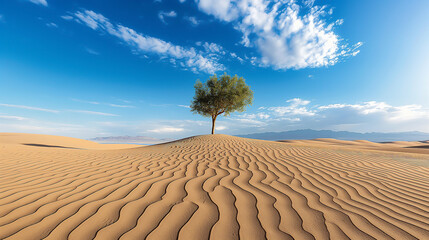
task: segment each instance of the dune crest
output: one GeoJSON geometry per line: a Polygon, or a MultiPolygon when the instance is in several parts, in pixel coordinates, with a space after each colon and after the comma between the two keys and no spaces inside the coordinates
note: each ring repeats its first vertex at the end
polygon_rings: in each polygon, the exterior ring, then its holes
{"type": "MultiPolygon", "coordinates": [[[[349,149],[298,143],[285,143],[248,139],[223,135],[203,135],[158,145],[127,149],[101,150],[80,145],[57,147],[43,147],[36,137],[32,139],[34,145],[23,145],[22,140],[10,142],[0,136],[0,239],[221,239],[429,239],[429,168],[394,160],[393,155],[362,149],[349,149]]],[[[420,158],[429,161],[429,156],[423,154],[420,158]]],[[[404,157],[412,159],[413,155],[403,154],[404,157]]]]}

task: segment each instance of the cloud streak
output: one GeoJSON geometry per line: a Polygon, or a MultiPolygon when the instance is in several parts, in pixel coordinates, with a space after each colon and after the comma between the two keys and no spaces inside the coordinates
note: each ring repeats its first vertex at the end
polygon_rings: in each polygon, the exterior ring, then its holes
{"type": "Polygon", "coordinates": [[[179,107],[190,109],[190,106],[188,105],[176,105],[179,107]]]}
{"type": "Polygon", "coordinates": [[[90,53],[88,54],[96,55],[100,55],[100,53],[90,48],[85,48],[86,52],[90,53]]]}
{"type": "Polygon", "coordinates": [[[169,59],[172,64],[197,72],[213,73],[217,71],[224,70],[225,68],[222,64],[218,63],[217,59],[209,56],[203,52],[191,47],[190,48],[182,47],[155,37],[147,36],[132,29],[119,24],[112,23],[109,19],[98,13],[88,10],[74,12],[73,16],[76,21],[87,26],[96,31],[109,34],[117,38],[137,52],[156,55],[160,57],[169,59]]]}
{"type": "Polygon", "coordinates": [[[60,111],[49,109],[36,107],[21,105],[6,104],[0,103],[0,106],[13,108],[17,108],[29,110],[39,111],[46,112],[57,113],[60,111]]]}
{"type": "Polygon", "coordinates": [[[71,112],[80,113],[93,115],[108,116],[119,116],[119,115],[108,113],[94,111],[82,110],[68,110],[71,112]]]}
{"type": "Polygon", "coordinates": [[[27,0],[30,2],[35,4],[40,5],[47,7],[48,5],[47,1],[45,0],[27,0]]]}
{"type": "Polygon", "coordinates": [[[78,99],[72,98],[74,99],[70,99],[73,101],[78,102],[91,104],[96,105],[100,104],[99,102],[93,101],[89,101],[78,99]]]}
{"type": "Polygon", "coordinates": [[[168,126],[164,126],[164,127],[155,128],[155,129],[148,130],[148,132],[157,133],[173,133],[182,132],[186,129],[182,128],[168,126]]]}
{"type": "Polygon", "coordinates": [[[28,119],[23,117],[18,116],[4,115],[0,115],[0,119],[10,120],[14,120],[21,121],[28,119]]]}
{"type": "MultiPolygon", "coordinates": [[[[129,105],[118,104],[108,103],[103,103],[95,101],[91,101],[76,99],[70,99],[73,101],[83,103],[95,105],[106,105],[111,107],[122,108],[135,108],[135,106],[129,105]]],[[[129,101],[123,100],[118,100],[127,103],[129,103],[129,101]]]]}
{"type": "Polygon", "coordinates": [[[51,23],[47,23],[46,26],[53,28],[58,28],[58,25],[56,23],[50,22],[51,23]]]}
{"type": "Polygon", "coordinates": [[[109,106],[119,108],[135,108],[135,107],[130,105],[126,105],[112,104],[108,104],[109,106]]]}
{"type": "MultiPolygon", "coordinates": [[[[384,102],[370,101],[354,104],[337,103],[325,105],[312,105],[310,101],[295,98],[286,101],[288,105],[284,106],[268,107],[262,107],[259,109],[260,113],[270,115],[269,118],[257,120],[263,122],[273,131],[281,131],[285,130],[309,128],[316,129],[344,130],[362,132],[368,132],[372,131],[379,132],[406,131],[420,131],[429,132],[429,127],[427,123],[429,120],[429,110],[420,105],[413,104],[409,105],[393,106],[384,102]]],[[[256,115],[246,117],[251,120],[256,120],[256,115]]]]}

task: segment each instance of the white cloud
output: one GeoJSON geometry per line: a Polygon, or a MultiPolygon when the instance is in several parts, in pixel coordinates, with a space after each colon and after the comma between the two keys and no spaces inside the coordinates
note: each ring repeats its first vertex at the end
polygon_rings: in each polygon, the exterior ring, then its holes
{"type": "Polygon", "coordinates": [[[225,53],[225,51],[223,51],[223,47],[215,43],[211,43],[205,42],[206,43],[202,44],[203,47],[207,53],[211,53],[224,55],[225,53]]]}
{"type": "Polygon", "coordinates": [[[190,109],[190,106],[188,105],[177,105],[180,107],[186,108],[190,109]]]}
{"type": "Polygon", "coordinates": [[[178,65],[196,72],[200,71],[210,73],[226,69],[222,64],[218,63],[216,59],[192,48],[187,48],[173,44],[157,38],[144,35],[120,24],[111,23],[109,19],[100,14],[87,10],[83,11],[79,11],[74,14],[75,20],[80,23],[84,24],[94,30],[109,34],[118,38],[139,52],[146,54],[153,54],[157,55],[161,58],[167,58],[175,65],[179,63],[178,65]]]}
{"type": "Polygon", "coordinates": [[[384,102],[371,101],[354,104],[337,103],[319,106],[311,106],[311,102],[297,98],[286,101],[290,104],[288,106],[270,107],[266,108],[262,107],[258,110],[265,110],[274,114],[265,121],[272,130],[277,131],[285,130],[285,126],[295,129],[302,129],[306,128],[319,129],[342,130],[362,132],[387,132],[410,131],[418,131],[429,132],[429,109],[422,107],[424,106],[414,104],[408,105],[393,106],[384,102]]]}
{"type": "Polygon", "coordinates": [[[90,48],[85,48],[85,49],[89,54],[96,55],[100,55],[100,53],[90,48]]]}
{"type": "Polygon", "coordinates": [[[51,23],[47,23],[46,26],[54,28],[58,28],[58,25],[56,23],[50,22],[51,23]]]}
{"type": "Polygon", "coordinates": [[[27,0],[33,3],[38,5],[42,5],[46,7],[48,6],[48,4],[46,0],[27,0]]]}
{"type": "Polygon", "coordinates": [[[218,18],[225,21],[230,21],[235,19],[238,18],[239,10],[238,12],[237,6],[234,1],[226,0],[195,0],[198,4],[199,9],[200,9],[206,13],[209,14],[213,15],[218,18]]]}
{"type": "Polygon", "coordinates": [[[232,58],[239,60],[240,63],[243,63],[244,61],[244,59],[240,57],[235,53],[231,52],[230,55],[232,58]]]}
{"type": "Polygon", "coordinates": [[[107,104],[112,107],[123,108],[135,108],[135,106],[127,105],[112,104],[107,104]]]}
{"type": "Polygon", "coordinates": [[[170,18],[178,16],[176,15],[178,14],[174,11],[167,12],[163,11],[160,11],[158,14],[159,19],[165,24],[166,24],[165,18],[168,17],[170,18]]]}
{"type": "Polygon", "coordinates": [[[57,113],[60,111],[50,109],[34,107],[31,106],[19,105],[6,104],[0,103],[0,106],[6,107],[17,108],[30,110],[41,111],[46,112],[57,113]]]}
{"type": "Polygon", "coordinates": [[[311,102],[307,100],[303,100],[299,98],[294,98],[289,100],[288,100],[285,102],[291,103],[292,106],[307,105],[311,102]]]}
{"type": "Polygon", "coordinates": [[[23,117],[18,116],[2,115],[0,115],[0,119],[13,120],[22,121],[28,119],[23,117]]]}
{"type": "Polygon", "coordinates": [[[369,101],[361,104],[332,104],[324,106],[319,107],[320,111],[339,110],[353,111],[359,114],[364,115],[373,115],[378,114],[382,116],[384,120],[396,122],[401,122],[419,119],[425,119],[429,120],[429,110],[424,108],[419,105],[414,105],[392,106],[384,102],[369,101]]]}
{"type": "MultiPolygon", "coordinates": [[[[242,134],[256,132],[275,132],[298,129],[314,129],[319,130],[326,129],[343,131],[368,132],[385,132],[418,131],[429,132],[429,110],[419,105],[402,105],[394,106],[384,102],[372,101],[351,104],[343,103],[338,103],[319,105],[302,98],[293,98],[284,102],[284,106],[266,107],[259,107],[256,111],[243,114],[237,114],[227,117],[219,117],[216,123],[218,131],[227,134],[242,134]]],[[[203,118],[199,120],[156,120],[140,122],[117,122],[116,126],[103,126],[102,132],[119,132],[119,134],[144,134],[151,136],[174,138],[179,138],[187,136],[210,133],[211,123],[210,118],[203,118]]],[[[183,105],[179,107],[189,107],[183,105]]]]}
{"type": "Polygon", "coordinates": [[[124,103],[130,103],[132,102],[128,100],[120,99],[117,98],[115,99],[124,103]]]}
{"type": "Polygon", "coordinates": [[[249,118],[233,118],[230,120],[236,121],[242,124],[257,126],[262,126],[266,125],[266,123],[260,120],[253,119],[249,118]]]}
{"type": "Polygon", "coordinates": [[[319,108],[320,110],[333,109],[340,109],[349,108],[357,110],[359,113],[364,114],[368,114],[380,112],[384,112],[390,108],[392,107],[383,102],[370,101],[362,104],[353,104],[355,105],[347,104],[333,104],[321,106],[319,108]]]}
{"type": "Polygon", "coordinates": [[[251,114],[245,114],[239,115],[239,117],[249,119],[258,119],[256,118],[263,119],[267,119],[271,116],[270,115],[265,113],[259,112],[261,113],[251,114]]]}
{"type": "MultiPolygon", "coordinates": [[[[346,103],[338,103],[319,105],[304,99],[294,98],[285,102],[284,106],[271,107],[261,107],[254,112],[234,115],[227,117],[218,117],[216,130],[226,134],[243,134],[257,132],[277,132],[298,129],[313,129],[320,130],[324,129],[345,131],[366,132],[387,132],[418,131],[429,132],[429,109],[419,105],[411,104],[395,106],[381,101],[370,101],[350,104],[346,103]],[[281,107],[286,108],[279,111],[281,107]]],[[[144,121],[120,119],[117,121],[100,123],[96,122],[85,122],[81,125],[48,122],[31,119],[1,112],[0,117],[0,131],[16,132],[39,133],[83,137],[93,137],[103,135],[113,136],[118,135],[142,135],[171,138],[180,138],[188,136],[210,133],[211,123],[210,118],[201,118],[201,120],[148,120],[144,121]]],[[[113,114],[80,110],[71,110],[84,114],[92,114],[104,116],[118,116],[113,114]]],[[[107,106],[106,103],[99,103],[107,106]]]]}
{"type": "Polygon", "coordinates": [[[98,125],[90,126],[84,126],[76,124],[70,124],[51,122],[43,121],[39,121],[31,119],[21,119],[17,122],[18,119],[10,119],[10,121],[0,118],[0,132],[17,132],[24,133],[45,134],[66,136],[84,138],[88,138],[98,136],[102,133],[102,129],[98,125]]]}
{"type": "Polygon", "coordinates": [[[202,22],[195,17],[191,16],[188,17],[184,17],[184,19],[190,22],[193,27],[194,25],[194,27],[199,25],[199,24],[202,22]]]}
{"type": "Polygon", "coordinates": [[[119,115],[108,113],[94,111],[82,110],[69,110],[69,111],[77,113],[81,113],[93,115],[108,116],[117,116],[119,115]]]}
{"type": "MultiPolygon", "coordinates": [[[[99,102],[95,101],[91,101],[76,99],[70,99],[73,101],[77,102],[90,104],[95,105],[106,105],[111,107],[124,108],[135,108],[135,106],[129,105],[120,104],[106,103],[99,102]]],[[[130,103],[130,101],[123,100],[119,99],[116,100],[126,103],[130,103]]]]}
{"type": "Polygon", "coordinates": [[[389,120],[393,121],[404,122],[412,120],[421,119],[425,119],[429,121],[429,110],[427,109],[423,109],[423,107],[419,105],[404,105],[406,106],[393,107],[392,106],[390,110],[391,114],[389,118],[389,120]]]}
{"type": "Polygon", "coordinates": [[[68,21],[73,19],[73,17],[68,15],[64,15],[62,16],[61,17],[61,18],[68,21]]]}
{"type": "Polygon", "coordinates": [[[304,6],[300,6],[296,1],[268,0],[196,0],[200,10],[223,21],[232,22],[235,28],[243,34],[242,41],[243,45],[256,48],[261,57],[251,57],[251,64],[279,69],[295,69],[333,65],[345,57],[354,56],[359,52],[358,48],[361,44],[350,46],[341,39],[334,31],[334,26],[342,24],[342,19],[329,24],[324,18],[332,9],[327,12],[326,7],[314,6],[314,1],[305,1],[304,6]]]}
{"type": "Polygon", "coordinates": [[[76,102],[87,103],[97,105],[101,103],[94,101],[89,101],[78,99],[73,99],[75,98],[71,99],[71,100],[76,102]]]}
{"type": "Polygon", "coordinates": [[[267,119],[271,116],[265,113],[259,113],[257,114],[258,118],[263,119],[267,119]]]}
{"type": "Polygon", "coordinates": [[[184,131],[184,128],[171,127],[165,126],[163,127],[156,128],[154,129],[148,130],[148,132],[159,133],[173,133],[180,132],[184,131]]]}
{"type": "Polygon", "coordinates": [[[227,129],[227,127],[225,126],[215,126],[215,130],[220,131],[227,129]]]}
{"type": "Polygon", "coordinates": [[[315,0],[303,0],[304,5],[308,7],[312,7],[314,4],[315,0]]]}
{"type": "Polygon", "coordinates": [[[279,116],[291,115],[296,116],[294,115],[309,116],[314,116],[315,112],[311,110],[306,107],[310,102],[310,101],[299,99],[301,98],[296,98],[285,101],[291,105],[287,106],[269,107],[268,110],[272,111],[279,116]]]}
{"type": "Polygon", "coordinates": [[[344,21],[343,19],[339,19],[335,21],[335,24],[337,25],[341,25],[345,22],[344,21]]]}

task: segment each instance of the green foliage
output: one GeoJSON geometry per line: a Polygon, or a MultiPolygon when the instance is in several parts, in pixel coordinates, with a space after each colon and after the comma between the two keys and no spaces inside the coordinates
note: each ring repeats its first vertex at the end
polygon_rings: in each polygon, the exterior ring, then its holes
{"type": "Polygon", "coordinates": [[[231,113],[236,111],[241,112],[245,111],[246,106],[253,103],[253,92],[248,85],[246,85],[245,81],[241,76],[240,78],[236,75],[232,78],[226,73],[219,78],[215,75],[210,77],[208,81],[204,83],[198,80],[194,87],[195,87],[195,95],[191,105],[191,111],[207,117],[212,117],[213,123],[213,129],[214,127],[214,122],[217,116],[223,114],[227,116],[231,113]]]}

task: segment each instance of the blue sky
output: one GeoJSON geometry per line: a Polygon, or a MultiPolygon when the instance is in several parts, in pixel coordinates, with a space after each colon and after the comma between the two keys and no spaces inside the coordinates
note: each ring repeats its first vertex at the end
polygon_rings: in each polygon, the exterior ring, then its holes
{"type": "Polygon", "coordinates": [[[9,0],[0,2],[0,132],[42,133],[87,138],[104,136],[135,135],[176,138],[210,132],[210,120],[190,113],[188,106],[194,94],[193,85],[197,79],[204,81],[211,75],[227,73],[244,77],[254,92],[254,104],[245,112],[217,119],[217,133],[238,134],[272,131],[282,131],[307,128],[356,131],[361,132],[429,131],[429,71],[427,58],[429,54],[429,2],[424,0],[408,1],[342,1],[338,0],[316,1],[214,0],[148,0],[110,1],[9,0]]]}

